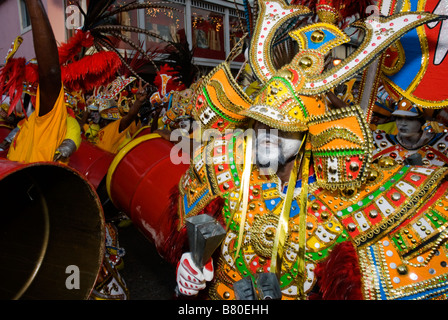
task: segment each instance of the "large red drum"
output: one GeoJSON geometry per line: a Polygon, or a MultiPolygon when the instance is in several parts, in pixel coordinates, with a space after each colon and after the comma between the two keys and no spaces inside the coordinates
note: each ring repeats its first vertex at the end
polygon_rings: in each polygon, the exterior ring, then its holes
{"type": "Polygon", "coordinates": [[[88,299],[98,276],[104,255],[105,228],[104,215],[100,202],[93,186],[80,174],[66,165],[49,162],[26,164],[0,159],[0,193],[2,197],[0,233],[0,241],[2,248],[0,252],[0,299],[88,299]]]}
{"type": "Polygon", "coordinates": [[[172,231],[169,221],[171,217],[166,214],[170,204],[170,196],[177,187],[181,177],[189,167],[189,155],[183,154],[178,158],[176,152],[176,161],[181,163],[173,163],[170,157],[173,149],[173,143],[163,139],[157,133],[150,133],[148,129],[135,138],[118,153],[110,167],[107,178],[107,185],[109,196],[116,207],[126,213],[141,232],[160,249],[172,231]]]}
{"type": "Polygon", "coordinates": [[[103,150],[83,139],[77,151],[72,154],[69,160],[69,166],[77,170],[84,175],[93,186],[97,189],[101,183],[105,180],[109,167],[113,160],[115,155],[109,152],[103,150]]]}

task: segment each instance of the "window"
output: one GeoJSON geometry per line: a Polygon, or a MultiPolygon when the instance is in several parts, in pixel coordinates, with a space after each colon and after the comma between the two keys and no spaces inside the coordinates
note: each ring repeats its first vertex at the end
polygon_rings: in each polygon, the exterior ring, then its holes
{"type": "Polygon", "coordinates": [[[224,15],[219,13],[196,8],[192,8],[192,32],[193,46],[195,49],[195,56],[204,58],[219,59],[224,60],[226,56],[224,44],[224,26],[223,28],[224,15]]]}
{"type": "Polygon", "coordinates": [[[21,32],[23,33],[29,31],[31,28],[31,24],[29,15],[28,11],[26,7],[26,4],[24,0],[19,0],[19,14],[21,25],[21,32]]]}
{"type": "MultiPolygon", "coordinates": [[[[114,18],[117,20],[118,24],[135,27],[139,27],[138,14],[138,10],[130,10],[132,11],[127,11],[117,14],[114,18]]],[[[124,31],[116,31],[118,38],[120,35],[126,39],[130,39],[135,45],[140,46],[141,44],[138,33],[134,32],[124,31]]],[[[134,0],[116,0],[110,9],[110,11],[124,6],[130,3],[134,2],[134,0]]],[[[135,50],[132,46],[123,41],[119,41],[115,46],[120,49],[135,50]]]]}
{"type": "MultiPolygon", "coordinates": [[[[242,38],[243,36],[244,30],[243,28],[245,27],[242,21],[243,19],[239,17],[233,16],[229,16],[230,32],[230,49],[232,50],[239,42],[242,38]]],[[[236,57],[235,57],[234,61],[241,62],[245,62],[244,53],[243,51],[241,54],[236,57]]]]}
{"type": "MultiPolygon", "coordinates": [[[[173,3],[169,6],[174,9],[156,8],[150,8],[145,11],[145,29],[160,36],[163,40],[169,41],[180,42],[185,41],[185,25],[184,18],[185,6],[180,4],[173,3]]],[[[166,45],[162,40],[155,37],[148,36],[146,39],[147,47],[160,52],[163,52],[166,45]]]]}

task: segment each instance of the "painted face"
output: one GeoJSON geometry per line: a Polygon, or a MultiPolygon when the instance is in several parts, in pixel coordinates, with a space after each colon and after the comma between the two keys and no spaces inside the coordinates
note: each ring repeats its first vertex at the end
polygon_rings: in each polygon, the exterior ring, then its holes
{"type": "Polygon", "coordinates": [[[412,136],[420,133],[422,125],[419,119],[408,117],[397,117],[396,119],[396,123],[399,134],[404,137],[412,136]]]}
{"type": "Polygon", "coordinates": [[[272,172],[277,172],[278,167],[284,165],[294,157],[298,153],[302,139],[302,133],[298,132],[291,132],[281,131],[271,128],[260,122],[256,122],[254,128],[256,135],[255,146],[256,164],[261,169],[268,169],[272,172]]]}
{"type": "Polygon", "coordinates": [[[100,116],[99,112],[91,112],[92,121],[96,124],[98,124],[100,120],[100,116]]]}

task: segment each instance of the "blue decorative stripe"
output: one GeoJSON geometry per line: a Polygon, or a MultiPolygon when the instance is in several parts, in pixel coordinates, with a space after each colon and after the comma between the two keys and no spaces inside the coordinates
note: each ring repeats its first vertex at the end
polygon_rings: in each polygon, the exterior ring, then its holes
{"type": "Polygon", "coordinates": [[[208,190],[207,190],[190,206],[188,206],[187,203],[188,201],[186,193],[184,196],[184,201],[183,199],[184,205],[184,209],[185,215],[188,215],[190,212],[197,204],[207,193],[208,195],[208,190]]]}

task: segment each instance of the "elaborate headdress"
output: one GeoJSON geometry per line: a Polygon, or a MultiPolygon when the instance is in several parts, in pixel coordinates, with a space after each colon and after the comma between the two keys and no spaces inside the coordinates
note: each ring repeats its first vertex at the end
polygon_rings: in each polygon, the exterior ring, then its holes
{"type": "MultiPolygon", "coordinates": [[[[356,50],[338,65],[328,70],[324,70],[325,55],[332,49],[350,40],[348,36],[334,24],[322,22],[316,23],[300,28],[289,33],[292,38],[297,41],[299,49],[292,61],[279,70],[275,70],[271,48],[277,26],[300,12],[304,14],[308,10],[295,6],[288,6],[282,1],[260,1],[260,10],[257,25],[251,45],[250,60],[252,68],[258,77],[265,85],[257,97],[253,106],[243,113],[280,130],[299,131],[308,130],[310,138],[309,146],[317,167],[317,184],[325,188],[334,189],[350,189],[360,185],[367,177],[371,159],[370,152],[372,143],[370,130],[363,113],[358,106],[348,106],[344,109],[328,110],[319,96],[337,85],[347,81],[364,69],[390,45],[411,29],[428,22],[440,20],[439,16],[423,12],[409,12],[376,19],[359,20],[351,25],[365,31],[364,39],[356,50]]],[[[330,11],[329,4],[325,4],[325,10],[330,11]]]]}
{"type": "Polygon", "coordinates": [[[172,67],[165,63],[156,74],[154,81],[157,91],[152,94],[149,101],[153,104],[164,104],[169,102],[170,96],[173,92],[182,90],[186,89],[185,84],[181,82],[179,72],[172,67]]]}
{"type": "MultiPolygon", "coordinates": [[[[258,1],[258,18],[252,33],[249,55],[249,61],[254,73],[262,84],[262,88],[254,100],[249,99],[227,71],[226,64],[218,66],[203,82],[197,94],[193,111],[194,117],[207,128],[225,128],[238,126],[245,122],[248,117],[261,121],[272,127],[288,131],[308,131],[309,139],[306,147],[311,153],[317,166],[317,184],[328,189],[352,189],[360,185],[367,178],[371,159],[370,153],[372,142],[370,130],[363,111],[355,105],[336,110],[328,110],[321,95],[338,85],[348,81],[364,69],[393,43],[410,30],[425,23],[441,20],[439,16],[424,12],[408,12],[375,19],[358,20],[351,25],[364,31],[364,39],[353,53],[339,64],[330,69],[324,69],[325,57],[332,49],[351,40],[335,23],[320,22],[311,24],[289,32],[290,37],[298,43],[298,52],[291,62],[278,69],[272,50],[279,28],[290,20],[310,15],[310,10],[304,6],[288,5],[282,0],[258,1]]],[[[330,4],[319,2],[322,6],[318,10],[339,11],[340,7],[331,9],[330,4]]]]}
{"type": "Polygon", "coordinates": [[[408,117],[419,118],[424,116],[423,109],[420,107],[416,105],[409,100],[405,98],[401,98],[396,104],[393,113],[392,111],[392,115],[397,116],[408,117]]]}

